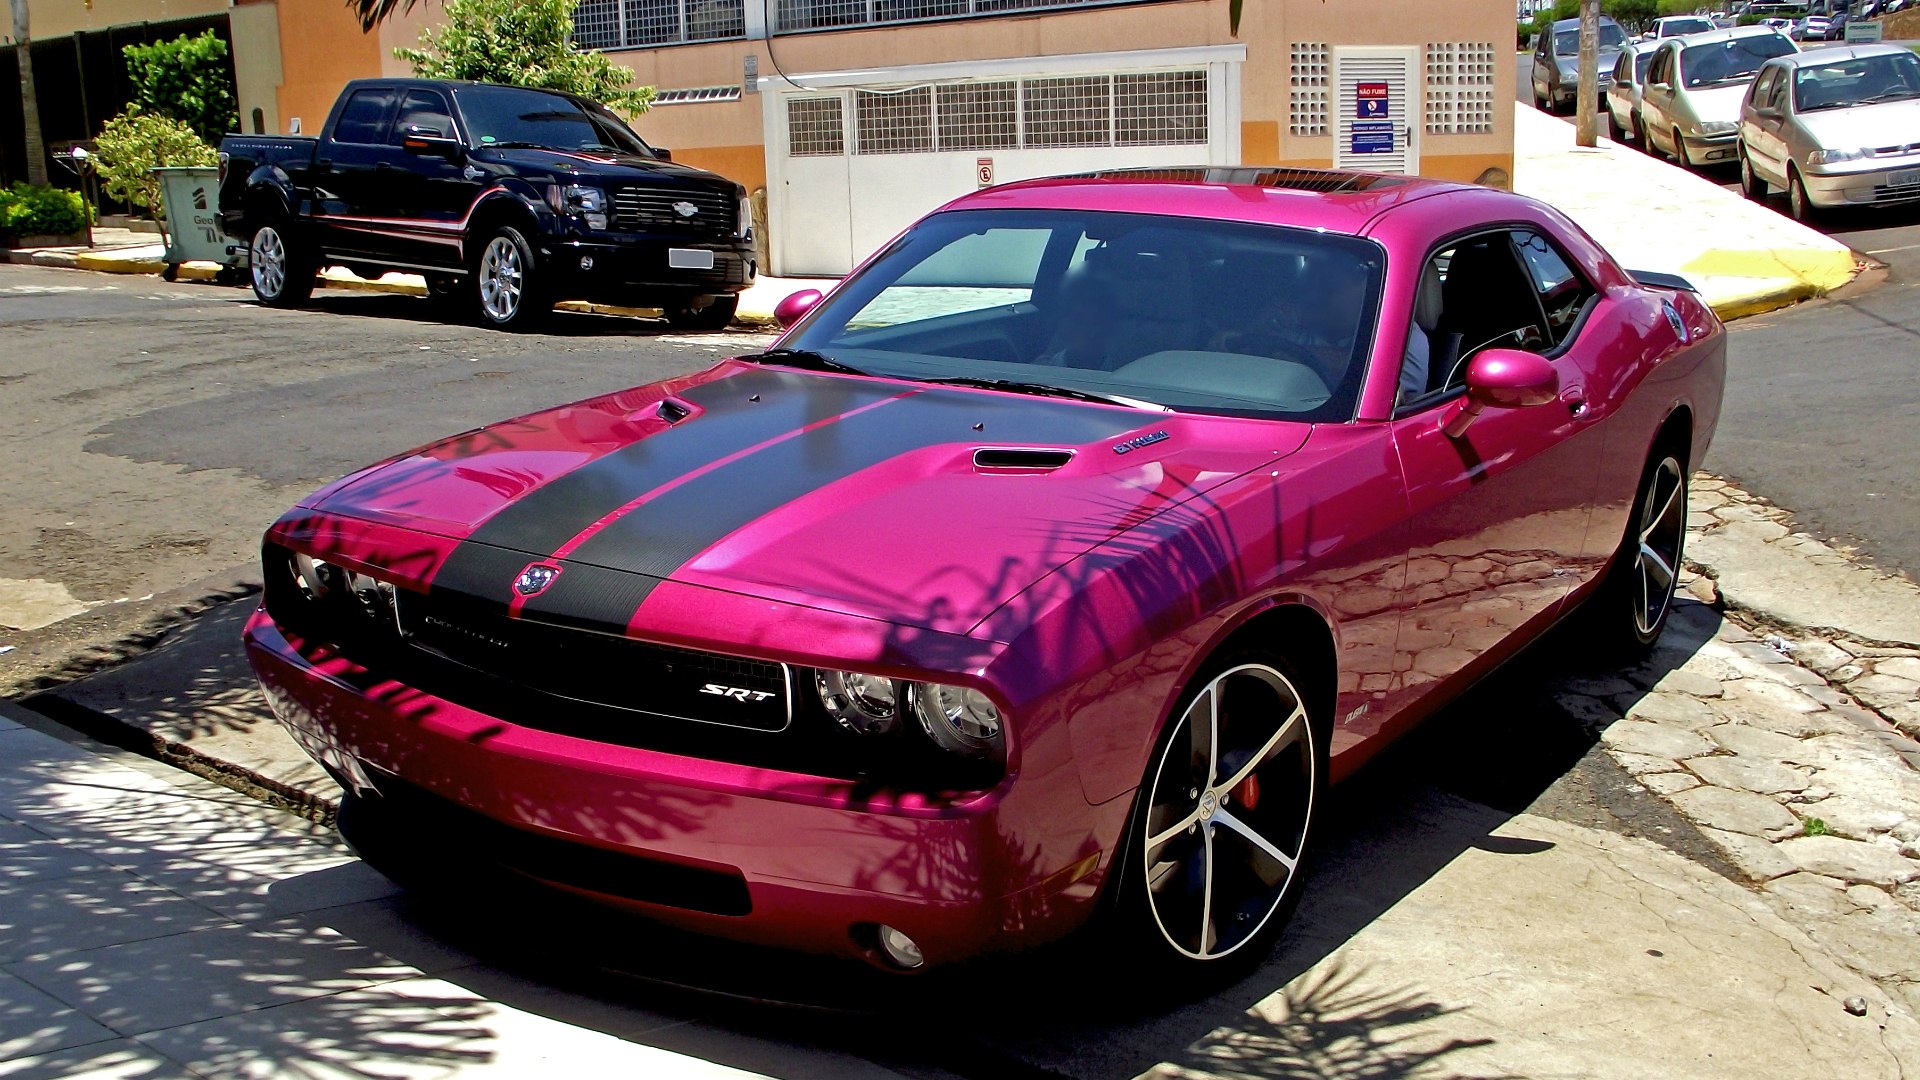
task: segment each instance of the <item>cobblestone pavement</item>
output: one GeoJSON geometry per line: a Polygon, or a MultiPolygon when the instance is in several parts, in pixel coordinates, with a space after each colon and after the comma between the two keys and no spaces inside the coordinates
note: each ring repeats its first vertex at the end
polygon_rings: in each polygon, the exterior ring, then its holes
{"type": "MultiPolygon", "coordinates": [[[[1920,742],[1920,650],[1766,626],[1733,611],[1699,647],[1662,644],[1642,666],[1569,685],[1565,704],[1597,717],[1617,716],[1600,735],[1613,759],[1699,827],[1756,888],[1756,897],[1887,992],[1886,1007],[1920,1014],[1920,742]]],[[[1846,553],[1792,531],[1785,513],[1719,480],[1701,475],[1695,482],[1690,503],[1697,530],[1737,521],[1778,531],[1774,539],[1815,564],[1846,560],[1846,553]]],[[[1690,575],[1686,589],[1711,605],[1720,600],[1714,580],[1690,575]]],[[[1676,619],[1711,613],[1690,604],[1675,610],[1676,619]]]]}

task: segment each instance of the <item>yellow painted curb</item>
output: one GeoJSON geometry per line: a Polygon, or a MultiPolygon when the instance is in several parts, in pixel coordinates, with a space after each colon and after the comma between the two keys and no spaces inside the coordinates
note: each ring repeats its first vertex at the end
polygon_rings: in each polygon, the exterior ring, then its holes
{"type": "Polygon", "coordinates": [[[426,295],[425,286],[404,282],[391,282],[383,280],[370,281],[350,276],[336,276],[323,273],[320,280],[320,287],[350,291],[396,294],[419,296],[426,295]]]}
{"type": "Polygon", "coordinates": [[[1724,323],[1773,311],[1824,295],[1828,290],[1817,288],[1802,280],[1784,284],[1767,291],[1712,304],[1714,311],[1724,323]]]}
{"type": "Polygon", "coordinates": [[[1686,263],[1680,270],[1681,275],[1767,279],[1794,279],[1822,292],[1831,291],[1851,281],[1856,271],[1855,257],[1849,249],[1827,250],[1807,248],[1781,248],[1749,250],[1709,249],[1686,263]]]}
{"type": "Polygon", "coordinates": [[[164,270],[167,264],[163,260],[153,259],[134,259],[105,256],[91,252],[81,252],[75,254],[75,265],[79,269],[101,272],[127,274],[155,274],[164,270]]]}

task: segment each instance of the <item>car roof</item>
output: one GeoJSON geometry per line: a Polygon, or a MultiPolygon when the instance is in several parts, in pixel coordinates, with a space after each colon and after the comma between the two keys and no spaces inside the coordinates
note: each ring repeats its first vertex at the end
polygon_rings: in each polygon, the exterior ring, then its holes
{"type": "MultiPolygon", "coordinates": [[[[1581,22],[1578,17],[1556,20],[1552,25],[1552,30],[1556,33],[1565,29],[1577,28],[1581,22]]],[[[1613,24],[1618,25],[1616,20],[1610,16],[1602,15],[1599,20],[1601,24],[1613,24]]]]}
{"type": "Polygon", "coordinates": [[[1710,44],[1750,37],[1770,35],[1785,37],[1773,28],[1758,24],[1747,26],[1719,29],[1668,39],[1669,41],[1682,43],[1686,47],[1701,44],[1710,44]]]}
{"type": "Polygon", "coordinates": [[[1842,60],[1879,55],[1913,55],[1906,47],[1887,43],[1860,43],[1798,52],[1773,58],[1768,63],[1795,68],[1806,66],[1817,66],[1842,60]]]}
{"type": "Polygon", "coordinates": [[[1042,209],[1107,211],[1284,225],[1357,235],[1382,214],[1432,195],[1464,191],[1523,198],[1478,185],[1405,176],[1323,169],[1197,166],[1186,168],[1123,169],[1021,181],[992,187],[960,197],[941,209],[1042,209]]]}

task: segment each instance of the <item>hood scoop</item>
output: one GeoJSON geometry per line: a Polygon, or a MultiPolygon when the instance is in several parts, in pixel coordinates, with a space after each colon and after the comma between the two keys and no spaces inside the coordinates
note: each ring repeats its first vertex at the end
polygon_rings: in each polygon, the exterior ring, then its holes
{"type": "Polygon", "coordinates": [[[974,451],[973,463],[976,470],[983,473],[1032,474],[1051,472],[1065,466],[1073,459],[1075,452],[1069,449],[1037,448],[1007,448],[985,447],[974,451]]]}

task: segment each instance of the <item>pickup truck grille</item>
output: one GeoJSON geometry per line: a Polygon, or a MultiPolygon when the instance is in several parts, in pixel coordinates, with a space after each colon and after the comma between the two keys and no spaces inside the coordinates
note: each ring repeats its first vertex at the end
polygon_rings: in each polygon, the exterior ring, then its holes
{"type": "Polygon", "coordinates": [[[618,231],[659,232],[718,238],[731,236],[735,230],[736,198],[730,193],[698,190],[625,187],[616,189],[612,194],[613,226],[618,231]],[[692,215],[684,212],[689,207],[693,209],[692,215]]]}

